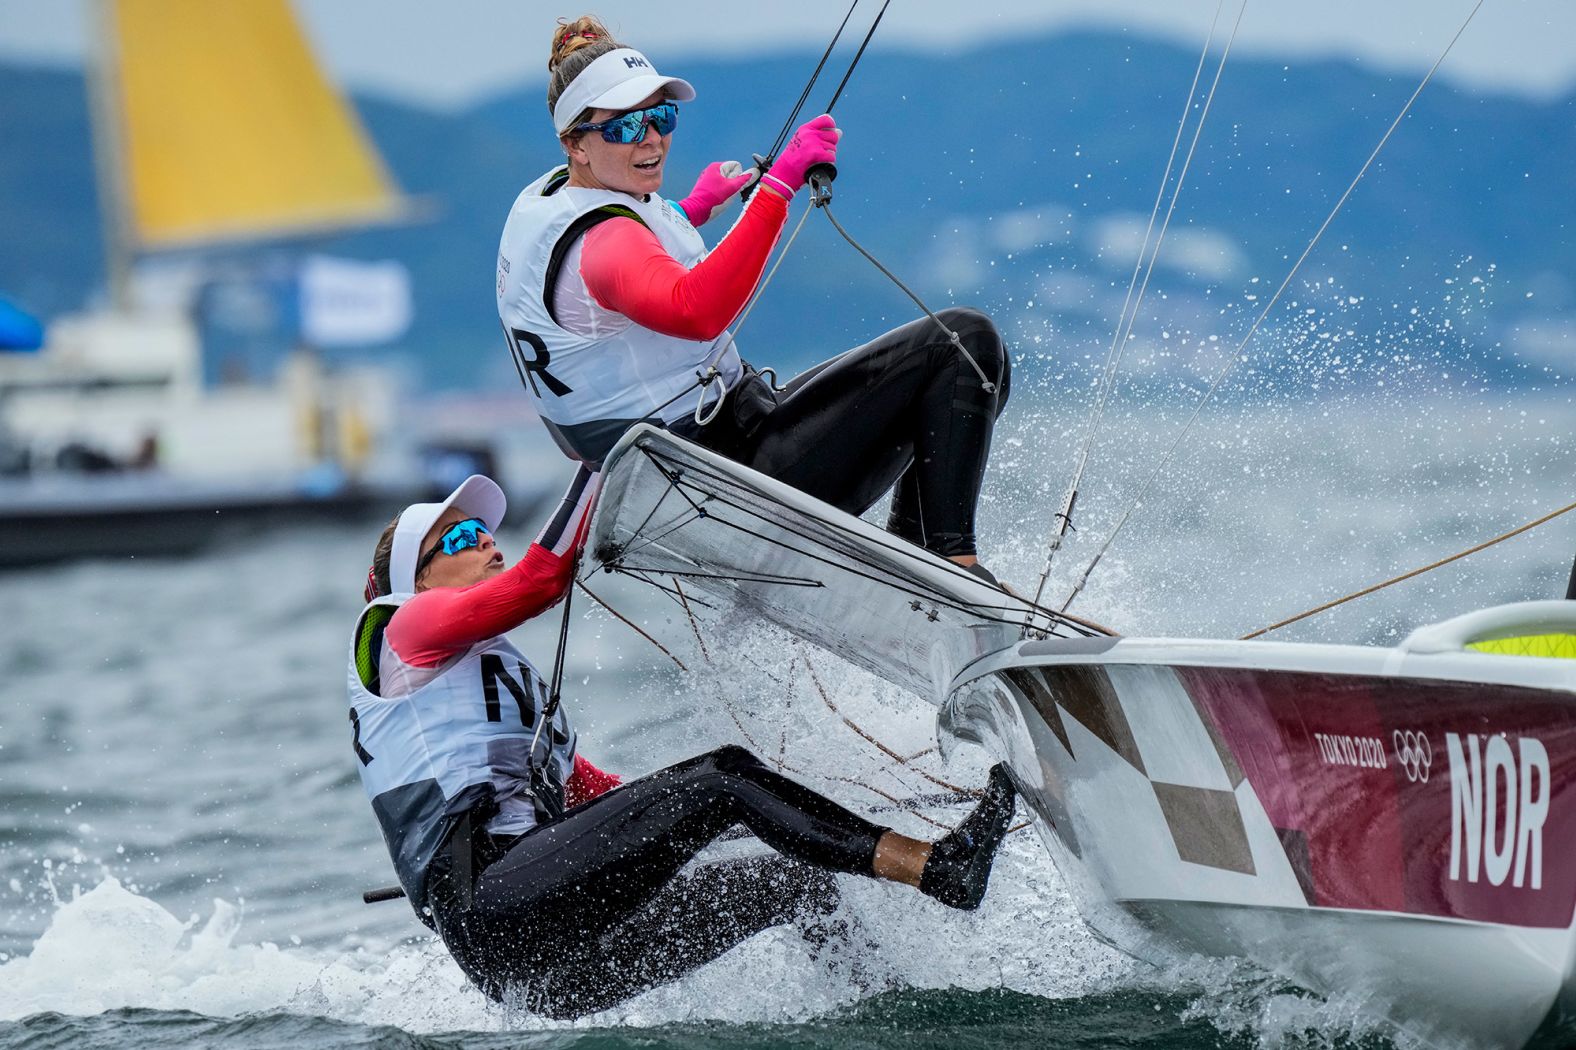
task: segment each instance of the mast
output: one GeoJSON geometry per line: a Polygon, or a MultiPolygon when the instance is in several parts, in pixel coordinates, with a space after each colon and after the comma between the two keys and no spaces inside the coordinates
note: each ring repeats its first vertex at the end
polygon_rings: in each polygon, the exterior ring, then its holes
{"type": "Polygon", "coordinates": [[[129,286],[132,250],[125,170],[125,145],[122,124],[122,102],[117,85],[119,81],[117,35],[113,0],[96,0],[91,6],[92,29],[88,61],[86,65],[94,160],[105,255],[106,277],[112,307],[120,311],[129,307],[129,286]]]}

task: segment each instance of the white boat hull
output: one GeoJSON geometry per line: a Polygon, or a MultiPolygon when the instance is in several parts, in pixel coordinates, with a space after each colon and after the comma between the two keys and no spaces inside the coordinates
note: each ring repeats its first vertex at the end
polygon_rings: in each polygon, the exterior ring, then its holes
{"type": "Polygon", "coordinates": [[[1103,643],[1027,642],[967,669],[943,711],[943,728],[981,743],[1007,761],[1087,921],[1109,941],[1143,958],[1182,951],[1243,958],[1306,987],[1383,1016],[1440,1046],[1568,1045],[1576,938],[1572,920],[1576,897],[1576,700],[1568,661],[1325,646],[1132,640],[1103,643]]]}
{"type": "Polygon", "coordinates": [[[1576,1043],[1576,936],[1576,664],[1570,659],[1485,654],[1469,648],[1480,642],[1548,634],[1569,653],[1576,633],[1576,602],[1544,602],[1488,610],[1420,630],[1398,648],[1126,638],[998,592],[948,563],[793,489],[658,430],[637,426],[610,456],[589,546],[593,565],[663,588],[681,602],[767,620],[941,706],[942,732],[976,740],[1009,764],[1054,859],[1095,931],[1141,958],[1184,952],[1244,958],[1295,983],[1387,1018],[1438,1046],[1514,1047],[1576,1043]]]}

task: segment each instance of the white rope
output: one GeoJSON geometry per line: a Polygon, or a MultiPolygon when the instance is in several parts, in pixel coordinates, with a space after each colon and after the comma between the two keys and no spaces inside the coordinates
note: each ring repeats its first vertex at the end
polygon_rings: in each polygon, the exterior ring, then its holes
{"type": "Polygon", "coordinates": [[[743,326],[790,251],[794,242],[807,221],[814,208],[806,207],[776,260],[758,286],[754,294],[741,314],[730,335],[728,346],[732,346],[738,330],[743,326]]]}
{"type": "Polygon", "coordinates": [[[1425,75],[1316,232],[1241,341],[1218,372],[1186,422],[1084,570],[1061,607],[1064,612],[1082,590],[1093,571],[1170,460],[1206,405],[1212,398],[1226,377],[1243,357],[1242,352],[1324,234],[1414,103],[1460,38],[1485,1],[1479,0],[1438,58],[1425,75]]]}
{"type": "Polygon", "coordinates": [[[695,420],[697,424],[706,425],[720,412],[728,391],[726,382],[716,370],[716,365],[734,344],[738,333],[745,323],[784,260],[814,208],[806,207],[774,263],[760,283],[729,332],[729,339],[707,359],[699,373],[702,394],[695,410],[695,420]],[[711,412],[703,416],[705,404],[705,388],[715,383],[720,387],[720,394],[713,403],[711,412]]]}
{"type": "MultiPolygon", "coordinates": [[[[1039,604],[1054,558],[1071,526],[1077,496],[1103,415],[1115,386],[1115,376],[1133,324],[1128,318],[1130,308],[1135,319],[1143,296],[1143,290],[1138,291],[1139,304],[1133,301],[1141,270],[1145,290],[1184,181],[1237,30],[1235,25],[1217,70],[1170,202],[1165,221],[1151,255],[1149,245],[1197,92],[1202,73],[1226,0],[1219,0],[1194,73],[1175,135],[1113,335],[1096,400],[1092,407],[1077,465],[1064,497],[1062,511],[1057,517],[1058,524],[1049,542],[1045,564],[1035,592],[1034,603],[1039,604]],[[1148,270],[1144,265],[1146,253],[1149,257],[1148,270]],[[1125,321],[1128,334],[1122,333],[1125,321]]],[[[1246,4],[1245,0],[1236,20],[1239,27],[1246,4]]]]}

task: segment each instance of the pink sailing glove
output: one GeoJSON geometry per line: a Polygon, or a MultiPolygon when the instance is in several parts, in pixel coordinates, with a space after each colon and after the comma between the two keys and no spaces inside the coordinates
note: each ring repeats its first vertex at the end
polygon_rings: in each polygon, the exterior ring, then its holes
{"type": "Polygon", "coordinates": [[[817,164],[835,164],[838,141],[842,133],[829,114],[823,114],[799,127],[768,172],[762,176],[762,183],[790,201],[797,189],[805,185],[807,172],[817,164]]]}
{"type": "Polygon", "coordinates": [[[737,161],[713,162],[703,170],[690,195],[679,203],[692,224],[698,226],[707,222],[723,210],[732,198],[755,180],[759,174],[755,168],[744,169],[737,161]]]}

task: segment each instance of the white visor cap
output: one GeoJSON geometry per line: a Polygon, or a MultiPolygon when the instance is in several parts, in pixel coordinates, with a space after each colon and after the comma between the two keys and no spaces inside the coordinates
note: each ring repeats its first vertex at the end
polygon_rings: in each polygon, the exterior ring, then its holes
{"type": "Polygon", "coordinates": [[[390,561],[390,584],[393,594],[414,594],[416,566],[423,553],[422,543],[434,524],[453,506],[469,516],[480,519],[490,532],[495,532],[505,514],[506,498],[500,487],[491,479],[482,475],[472,475],[460,484],[444,501],[437,503],[419,503],[408,506],[400,515],[393,539],[390,561]]]}
{"type": "Polygon", "coordinates": [[[662,88],[673,101],[689,101],[695,98],[695,91],[688,82],[679,78],[662,76],[642,53],[630,48],[620,48],[597,58],[576,76],[563,91],[553,109],[554,127],[560,136],[568,132],[578,116],[587,109],[628,110],[662,88]]]}

